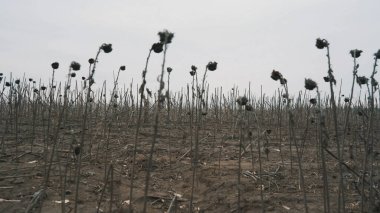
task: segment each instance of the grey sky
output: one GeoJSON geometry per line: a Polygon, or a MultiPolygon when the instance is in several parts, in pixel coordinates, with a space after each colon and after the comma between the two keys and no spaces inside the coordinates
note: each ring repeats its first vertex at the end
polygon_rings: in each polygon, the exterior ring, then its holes
{"type": "MultiPolygon", "coordinates": [[[[218,70],[208,75],[211,86],[222,86],[229,89],[238,84],[241,90],[248,87],[249,80],[255,93],[259,94],[260,85],[263,85],[264,92],[271,93],[280,85],[270,79],[270,72],[274,69],[279,70],[288,80],[292,93],[303,89],[304,77],[310,77],[318,82],[323,91],[328,91],[322,77],[326,75],[327,68],[325,50],[315,49],[315,38],[325,38],[330,42],[333,67],[337,81],[343,78],[343,93],[348,95],[352,77],[352,59],[349,54],[349,50],[357,48],[365,51],[359,59],[359,75],[369,76],[373,65],[373,55],[380,47],[380,30],[378,22],[380,18],[380,0],[249,0],[245,1],[207,0],[182,1],[178,0],[142,0],[138,1],[74,0],[57,1],[49,0],[0,0],[0,71],[8,76],[11,71],[14,77],[21,77],[26,72],[26,77],[39,78],[46,82],[51,75],[50,64],[55,61],[61,62],[57,77],[62,80],[67,72],[70,62],[74,60],[83,64],[79,77],[87,73],[88,58],[94,57],[98,47],[104,42],[113,44],[114,52],[100,56],[100,61],[95,78],[98,85],[105,80],[111,84],[113,71],[117,71],[120,65],[126,65],[127,71],[122,73],[120,83],[141,82],[141,74],[149,48],[158,40],[157,32],[164,29],[174,32],[175,36],[168,52],[167,65],[173,67],[172,80],[172,88],[178,89],[190,81],[189,72],[191,65],[195,65],[203,72],[204,67],[210,60],[218,62],[218,70]]],[[[157,88],[156,78],[159,73],[162,55],[154,54],[148,72],[148,87],[153,89],[157,88]]]]}

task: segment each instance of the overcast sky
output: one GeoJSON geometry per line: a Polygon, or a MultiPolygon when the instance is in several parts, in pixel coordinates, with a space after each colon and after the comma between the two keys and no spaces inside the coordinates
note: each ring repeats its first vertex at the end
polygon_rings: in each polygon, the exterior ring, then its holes
{"type": "MultiPolygon", "coordinates": [[[[343,93],[348,95],[352,77],[352,59],[348,51],[356,48],[365,51],[359,59],[359,75],[369,76],[372,71],[373,55],[380,47],[380,0],[246,0],[193,0],[189,1],[175,0],[67,0],[63,1],[43,0],[0,0],[0,71],[7,77],[12,73],[13,77],[20,78],[25,74],[27,78],[41,79],[46,83],[51,75],[51,62],[59,61],[60,67],[56,77],[63,80],[71,61],[75,60],[82,64],[79,78],[87,73],[88,59],[94,57],[99,46],[103,43],[112,43],[114,50],[111,54],[101,54],[95,78],[98,86],[106,79],[110,84],[113,78],[112,73],[117,71],[120,65],[125,65],[127,70],[121,74],[121,83],[129,84],[133,78],[135,83],[140,83],[146,57],[152,44],[158,41],[157,32],[166,29],[176,34],[167,54],[167,65],[173,68],[171,85],[173,89],[179,89],[191,80],[189,73],[191,65],[195,65],[203,72],[205,66],[210,60],[219,62],[217,71],[209,73],[208,79],[211,86],[222,86],[227,90],[236,85],[243,91],[251,81],[253,91],[258,95],[261,84],[265,93],[271,93],[279,87],[279,83],[270,79],[270,74],[273,69],[279,70],[288,79],[290,91],[294,93],[303,89],[304,78],[309,77],[317,81],[324,92],[328,92],[328,84],[324,83],[322,77],[327,74],[326,51],[315,48],[315,39],[319,37],[327,39],[330,43],[333,69],[337,80],[343,79],[343,93]]],[[[162,54],[154,54],[148,72],[148,87],[153,89],[157,88],[156,78],[160,71],[162,54]]]]}

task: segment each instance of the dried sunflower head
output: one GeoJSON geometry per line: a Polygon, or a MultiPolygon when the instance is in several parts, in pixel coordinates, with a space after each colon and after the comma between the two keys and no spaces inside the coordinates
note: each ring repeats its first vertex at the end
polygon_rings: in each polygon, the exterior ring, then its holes
{"type": "Polygon", "coordinates": [[[59,63],[57,62],[55,62],[51,64],[51,67],[54,69],[58,69],[59,67],[59,63]]]}
{"type": "Polygon", "coordinates": [[[211,62],[211,60],[207,65],[207,69],[210,71],[215,71],[217,68],[217,62],[213,61],[215,62],[211,62]]]}
{"type": "Polygon", "coordinates": [[[317,44],[315,44],[318,49],[324,49],[324,48],[329,46],[329,42],[328,44],[327,40],[323,39],[317,38],[316,43],[317,44]]]}
{"type": "Polygon", "coordinates": [[[313,90],[314,89],[317,87],[317,83],[311,79],[305,79],[305,88],[309,90],[313,90]]]}
{"type": "Polygon", "coordinates": [[[354,49],[353,50],[349,50],[351,51],[349,52],[353,58],[359,58],[360,57],[362,52],[364,52],[362,50],[354,49]]]}
{"type": "Polygon", "coordinates": [[[72,61],[74,62],[71,62],[70,68],[75,71],[76,71],[80,70],[81,66],[78,62],[72,61]]]}
{"type": "Polygon", "coordinates": [[[112,44],[108,44],[104,43],[100,48],[101,49],[106,53],[108,53],[112,52],[113,48],[112,49],[112,44]]]}

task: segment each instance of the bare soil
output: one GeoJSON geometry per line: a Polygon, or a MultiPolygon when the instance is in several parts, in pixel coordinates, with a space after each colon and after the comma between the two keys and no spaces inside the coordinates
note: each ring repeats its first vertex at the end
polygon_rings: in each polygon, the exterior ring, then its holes
{"type": "MultiPolygon", "coordinates": [[[[242,212],[283,212],[304,212],[303,194],[300,188],[298,165],[294,145],[292,157],[290,155],[288,139],[285,135],[286,127],[280,137],[278,129],[273,129],[267,140],[259,136],[258,129],[252,129],[252,153],[249,145],[250,137],[244,136],[243,147],[246,149],[242,157],[241,182],[241,208],[242,212]],[[259,142],[261,147],[261,172],[259,160],[259,142]]],[[[133,157],[135,126],[119,125],[111,128],[111,132],[107,140],[107,133],[100,128],[88,130],[86,137],[86,148],[83,152],[78,204],[79,212],[96,212],[99,199],[104,191],[99,212],[124,212],[128,212],[130,184],[133,157]],[[105,182],[106,175],[111,163],[114,169],[105,182]],[[108,140],[108,154],[106,158],[108,140]]],[[[238,190],[237,185],[238,171],[239,133],[238,128],[231,132],[231,124],[222,124],[218,130],[214,129],[215,125],[206,125],[200,136],[200,151],[199,162],[196,172],[194,195],[194,212],[238,212],[238,190]]],[[[188,212],[192,186],[192,154],[190,150],[189,124],[183,123],[179,125],[174,125],[170,128],[160,127],[154,154],[148,194],[148,212],[166,212],[175,195],[174,212],[188,212]]],[[[31,139],[30,124],[23,124],[20,128],[17,144],[15,134],[8,131],[5,135],[5,153],[0,154],[0,200],[0,213],[24,212],[38,190],[42,189],[45,173],[45,159],[43,131],[40,127],[31,153],[31,139]]],[[[70,146],[80,140],[80,129],[72,126],[63,129],[53,162],[48,187],[41,210],[47,213],[61,212],[61,198],[66,171],[67,186],[65,192],[66,199],[65,212],[73,212],[75,197],[75,164],[77,157],[70,146]]],[[[302,164],[306,185],[308,207],[310,212],[323,212],[323,186],[321,169],[319,164],[315,129],[312,128],[306,140],[298,140],[299,145],[303,147],[302,164]]],[[[139,135],[139,144],[137,149],[135,183],[133,196],[134,212],[141,212],[143,204],[147,161],[153,137],[153,126],[144,124],[139,135]]],[[[332,213],[337,209],[338,183],[338,163],[331,156],[327,156],[329,189],[332,213]]],[[[347,171],[345,176],[346,186],[346,212],[360,212],[360,196],[353,185],[357,177],[347,171]]],[[[355,161],[346,161],[347,164],[355,168],[355,161]]],[[[49,156],[53,147],[49,143],[49,156]]]]}

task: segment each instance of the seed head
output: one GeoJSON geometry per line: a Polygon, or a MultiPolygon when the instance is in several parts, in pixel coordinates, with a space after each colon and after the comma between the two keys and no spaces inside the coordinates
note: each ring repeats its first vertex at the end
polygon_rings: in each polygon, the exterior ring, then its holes
{"type": "Polygon", "coordinates": [[[190,75],[193,76],[196,74],[197,67],[193,65],[191,67],[190,75]]]}
{"type": "Polygon", "coordinates": [[[346,97],[345,99],[344,97],[344,102],[347,103],[348,103],[350,99],[346,97]]]}
{"type": "Polygon", "coordinates": [[[380,48],[374,55],[376,59],[380,59],[380,48]]]}
{"type": "Polygon", "coordinates": [[[159,43],[155,43],[153,44],[151,49],[156,53],[161,53],[163,50],[163,44],[158,42],[159,43]]]}
{"type": "Polygon", "coordinates": [[[121,71],[125,71],[126,67],[127,66],[122,65],[121,67],[120,65],[120,69],[121,71]]]}
{"type": "Polygon", "coordinates": [[[371,85],[374,87],[376,87],[378,84],[377,80],[373,78],[371,78],[371,85]]]}
{"type": "Polygon", "coordinates": [[[106,53],[108,53],[112,52],[113,48],[112,50],[112,44],[108,44],[104,43],[100,48],[101,49],[106,53]]]}
{"type": "Polygon", "coordinates": [[[28,79],[29,81],[30,82],[34,80],[31,78],[28,79]]]}
{"type": "Polygon", "coordinates": [[[215,62],[211,62],[211,60],[207,65],[207,69],[210,71],[215,71],[217,68],[217,62],[213,61],[215,62]]]}
{"type": "Polygon", "coordinates": [[[43,91],[47,89],[47,87],[45,86],[41,86],[41,90],[43,90],[43,91]]]}
{"type": "Polygon", "coordinates": [[[158,101],[162,103],[165,102],[165,96],[163,95],[159,95],[158,101]]]}
{"type": "Polygon", "coordinates": [[[75,71],[76,71],[80,70],[81,66],[78,62],[72,61],[74,62],[71,62],[70,68],[75,71]]]}
{"type": "Polygon", "coordinates": [[[85,80],[87,78],[83,77],[82,76],[82,80],[85,80]]]}
{"type": "Polygon", "coordinates": [[[323,76],[324,81],[326,82],[330,82],[330,77],[329,76],[325,76],[324,78],[323,76]]]}
{"type": "Polygon", "coordinates": [[[317,83],[311,79],[305,79],[305,88],[309,90],[313,90],[314,89],[317,87],[317,83]]]}
{"type": "Polygon", "coordinates": [[[364,52],[362,50],[354,49],[353,50],[349,50],[351,51],[349,52],[353,58],[359,58],[360,57],[362,52],[364,52]]]}
{"type": "Polygon", "coordinates": [[[3,76],[3,73],[0,73],[0,76],[3,76]]]}
{"type": "Polygon", "coordinates": [[[12,86],[11,85],[10,82],[5,82],[5,86],[8,87],[12,86]]]}
{"type": "Polygon", "coordinates": [[[248,99],[244,96],[241,96],[235,101],[239,104],[237,105],[243,106],[247,104],[248,103],[248,99]]]}
{"type": "Polygon", "coordinates": [[[273,70],[271,74],[271,78],[276,81],[282,79],[283,78],[281,73],[279,71],[273,70]]]}
{"type": "Polygon", "coordinates": [[[167,44],[171,43],[174,36],[175,35],[167,30],[165,30],[163,31],[158,33],[158,34],[160,38],[160,43],[167,44]]]}
{"type": "Polygon", "coordinates": [[[317,38],[316,43],[316,47],[319,49],[324,49],[324,48],[329,46],[329,42],[328,44],[327,40],[323,39],[317,38]]]}
{"type": "Polygon", "coordinates": [[[248,111],[253,111],[253,109],[252,105],[248,104],[245,105],[245,110],[248,111]]]}
{"type": "Polygon", "coordinates": [[[146,87],[146,91],[149,97],[152,97],[152,91],[147,88],[146,87]]]}
{"type": "Polygon", "coordinates": [[[364,76],[358,76],[356,80],[357,80],[357,82],[359,85],[360,86],[364,84],[367,84],[368,82],[368,78],[364,76]]]}
{"type": "Polygon", "coordinates": [[[308,101],[310,101],[310,104],[315,105],[316,105],[317,101],[315,98],[312,98],[308,101]]]}
{"type": "Polygon", "coordinates": [[[38,89],[34,89],[33,91],[34,93],[38,93],[38,89]]]}
{"type": "Polygon", "coordinates": [[[71,73],[71,77],[74,77],[72,78],[76,77],[76,73],[71,73]]]}
{"type": "Polygon", "coordinates": [[[167,67],[167,72],[170,73],[172,72],[172,68],[171,67],[167,67]]]}
{"type": "Polygon", "coordinates": [[[18,78],[16,81],[15,79],[15,84],[18,84],[16,85],[20,84],[20,80],[18,78]]]}
{"type": "Polygon", "coordinates": [[[287,83],[287,79],[283,78],[280,79],[280,84],[283,85],[285,85],[287,83]]]}
{"type": "Polygon", "coordinates": [[[89,64],[92,64],[96,61],[92,58],[91,58],[88,60],[89,64]]]}
{"type": "Polygon", "coordinates": [[[55,62],[51,64],[51,67],[54,69],[58,69],[59,67],[59,63],[57,62],[55,62]]]}

